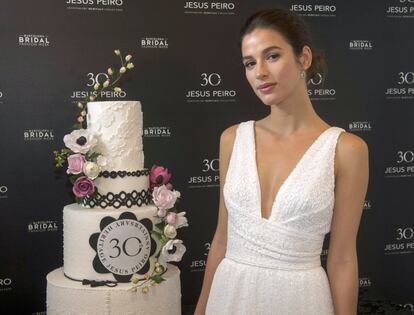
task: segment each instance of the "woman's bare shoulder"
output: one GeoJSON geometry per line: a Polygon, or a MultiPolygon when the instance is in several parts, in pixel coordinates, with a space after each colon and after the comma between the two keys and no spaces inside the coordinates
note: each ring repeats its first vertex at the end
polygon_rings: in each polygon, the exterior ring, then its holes
{"type": "Polygon", "coordinates": [[[223,130],[221,134],[221,142],[226,145],[227,144],[231,144],[234,142],[236,135],[237,129],[240,124],[236,124],[232,125],[223,130]]]}
{"type": "Polygon", "coordinates": [[[368,158],[369,151],[368,146],[364,139],[363,139],[357,135],[350,132],[342,132],[338,138],[337,149],[337,153],[338,165],[346,168],[348,164],[359,164],[368,158]]]}
{"type": "Polygon", "coordinates": [[[368,146],[364,139],[353,133],[345,131],[341,133],[339,138],[338,139],[338,150],[345,152],[353,151],[357,150],[367,150],[368,146]]]}

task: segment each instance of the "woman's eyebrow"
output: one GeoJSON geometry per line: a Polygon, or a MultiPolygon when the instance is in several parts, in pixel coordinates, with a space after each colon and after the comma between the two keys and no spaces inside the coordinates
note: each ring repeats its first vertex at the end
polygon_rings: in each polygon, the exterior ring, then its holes
{"type": "MultiPolygon", "coordinates": [[[[264,53],[265,53],[273,49],[278,49],[282,50],[282,48],[277,46],[271,46],[266,48],[261,52],[264,53]]],[[[243,60],[252,58],[252,56],[245,56],[241,59],[243,60]]]]}

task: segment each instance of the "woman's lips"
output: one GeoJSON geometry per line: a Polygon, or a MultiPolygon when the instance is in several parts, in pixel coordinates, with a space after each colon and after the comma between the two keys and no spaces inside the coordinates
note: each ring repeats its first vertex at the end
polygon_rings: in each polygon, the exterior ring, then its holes
{"type": "Polygon", "coordinates": [[[269,83],[261,85],[257,88],[263,93],[266,93],[271,91],[276,84],[277,83],[269,83]]]}

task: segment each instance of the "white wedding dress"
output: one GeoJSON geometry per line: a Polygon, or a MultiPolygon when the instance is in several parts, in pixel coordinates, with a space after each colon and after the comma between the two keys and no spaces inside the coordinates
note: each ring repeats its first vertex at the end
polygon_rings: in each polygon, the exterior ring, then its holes
{"type": "Polygon", "coordinates": [[[261,194],[257,169],[254,128],[254,120],[239,123],[223,190],[225,203],[228,213],[228,228],[227,251],[215,273],[206,308],[206,315],[268,315],[334,315],[334,310],[331,292],[326,272],[321,265],[320,256],[325,235],[330,231],[334,202],[334,164],[335,148],[339,134],[346,130],[333,126],[328,128],[313,142],[283,184],[275,198],[269,220],[261,216],[261,194]]]}

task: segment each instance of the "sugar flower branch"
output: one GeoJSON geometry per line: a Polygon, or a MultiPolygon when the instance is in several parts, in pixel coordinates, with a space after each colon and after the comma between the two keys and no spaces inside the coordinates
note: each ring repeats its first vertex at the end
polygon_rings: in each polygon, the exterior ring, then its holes
{"type": "Polygon", "coordinates": [[[130,70],[134,68],[134,64],[132,62],[132,55],[128,54],[124,59],[120,50],[114,50],[115,55],[119,56],[121,64],[118,71],[111,67],[107,69],[107,73],[110,77],[103,82],[96,82],[93,87],[93,91],[87,94],[84,100],[77,103],[77,105],[80,110],[80,112],[77,118],[77,122],[74,124],[74,128],[79,129],[83,128],[85,124],[86,120],[87,110],[86,104],[90,101],[97,101],[100,97],[104,90],[112,89],[113,91],[118,93],[122,91],[120,87],[116,85],[120,80],[127,70],[130,70]]]}

